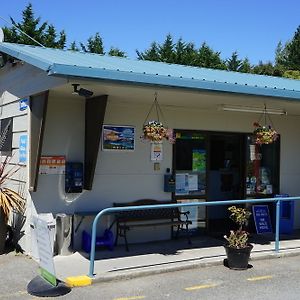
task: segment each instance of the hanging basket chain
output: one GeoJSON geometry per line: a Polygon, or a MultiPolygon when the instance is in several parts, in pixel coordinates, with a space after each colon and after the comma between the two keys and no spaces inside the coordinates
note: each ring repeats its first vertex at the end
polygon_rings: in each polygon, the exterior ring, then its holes
{"type": "Polygon", "coordinates": [[[154,107],[155,103],[155,101],[154,101],[151,106],[149,111],[143,123],[145,125],[147,121],[148,120],[151,113],[154,107]]]}

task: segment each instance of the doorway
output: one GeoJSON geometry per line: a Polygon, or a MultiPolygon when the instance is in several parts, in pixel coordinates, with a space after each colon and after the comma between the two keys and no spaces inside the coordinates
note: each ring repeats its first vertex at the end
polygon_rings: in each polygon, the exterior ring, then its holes
{"type": "MultiPolygon", "coordinates": [[[[193,202],[235,200],[239,199],[272,197],[280,192],[279,186],[280,136],[276,142],[266,145],[256,145],[251,134],[243,133],[212,132],[208,131],[192,130],[176,130],[176,142],[173,148],[173,174],[175,178],[175,191],[173,194],[173,199],[178,202],[193,202]]],[[[190,208],[194,232],[208,231],[216,234],[227,232],[232,226],[226,206],[218,206],[206,207],[202,206],[197,208],[190,208]]],[[[271,214],[273,214],[273,207],[270,207],[271,214]]]]}
{"type": "MultiPolygon", "coordinates": [[[[245,135],[237,133],[210,133],[208,141],[209,152],[207,176],[208,182],[207,201],[235,200],[244,198],[244,186],[245,162],[244,145],[245,135]]],[[[208,228],[210,232],[217,232],[226,230],[229,225],[228,218],[229,215],[227,210],[228,206],[214,206],[207,209],[208,228]]]]}

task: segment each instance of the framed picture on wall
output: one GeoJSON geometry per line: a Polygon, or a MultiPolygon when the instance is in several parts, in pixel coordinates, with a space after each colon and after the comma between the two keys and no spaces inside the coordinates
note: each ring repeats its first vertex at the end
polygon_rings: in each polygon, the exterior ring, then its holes
{"type": "Polygon", "coordinates": [[[103,125],[102,136],[102,150],[107,151],[134,151],[135,147],[135,127],[131,126],[125,126],[107,125],[103,125]]]}

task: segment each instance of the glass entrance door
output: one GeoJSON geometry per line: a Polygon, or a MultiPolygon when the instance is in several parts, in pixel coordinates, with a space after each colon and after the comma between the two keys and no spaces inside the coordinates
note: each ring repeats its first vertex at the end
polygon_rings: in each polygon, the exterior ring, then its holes
{"type": "MultiPolygon", "coordinates": [[[[180,130],[176,130],[176,142],[174,146],[174,154],[173,167],[176,185],[174,196],[177,202],[183,203],[192,202],[199,202],[206,201],[207,189],[207,134],[198,131],[180,130]]],[[[204,207],[189,207],[190,214],[189,217],[193,223],[191,229],[196,232],[201,229],[205,229],[207,224],[206,212],[206,208],[204,207]]]]}

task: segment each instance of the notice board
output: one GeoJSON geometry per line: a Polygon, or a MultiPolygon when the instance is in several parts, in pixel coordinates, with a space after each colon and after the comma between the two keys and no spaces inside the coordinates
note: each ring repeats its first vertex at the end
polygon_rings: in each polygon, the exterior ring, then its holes
{"type": "Polygon", "coordinates": [[[272,233],[272,227],[271,222],[268,205],[253,205],[252,208],[253,214],[256,230],[258,234],[267,233],[272,233]]]}

